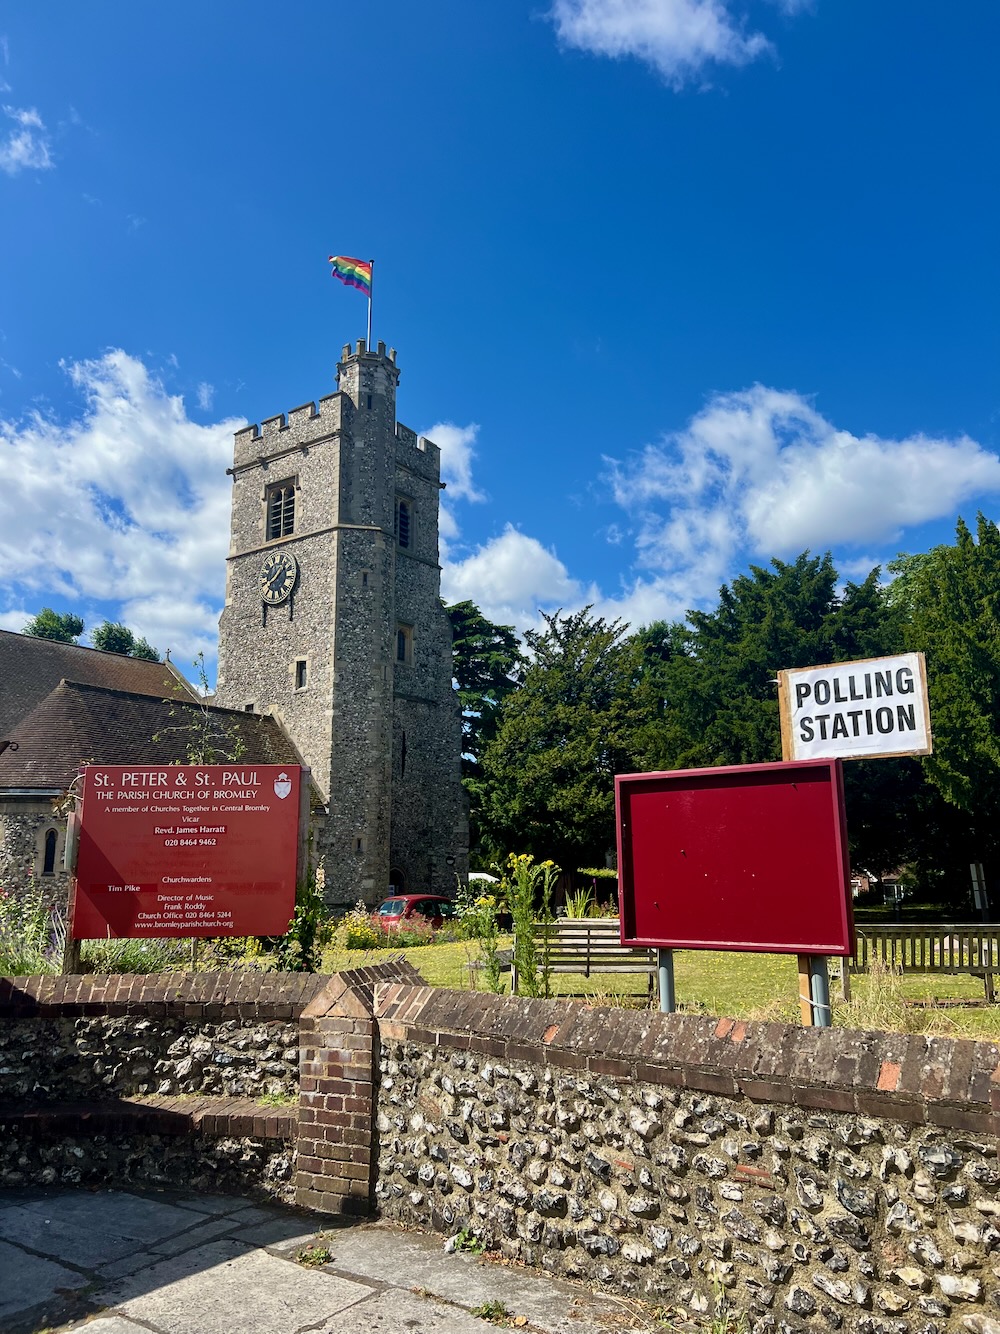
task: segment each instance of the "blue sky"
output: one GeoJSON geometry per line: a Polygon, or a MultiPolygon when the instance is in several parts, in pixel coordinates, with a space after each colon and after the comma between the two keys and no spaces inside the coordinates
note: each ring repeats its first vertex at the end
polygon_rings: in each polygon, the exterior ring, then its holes
{"type": "Polygon", "coordinates": [[[1000,6],[916,0],[382,0],[381,5],[177,0],[172,6],[9,0],[0,18],[0,628],[17,629],[42,604],[125,621],[182,664],[213,647],[224,582],[232,430],[331,392],[339,348],[365,332],[365,299],[329,278],[328,253],[375,258],[374,335],[399,349],[399,419],[442,444],[447,478],[442,591],[525,627],[543,610],[586,604],[638,624],[713,603],[719,586],[753,562],[831,548],[845,576],[952,536],[956,515],[995,514],[999,485],[997,153],[1000,6]]]}

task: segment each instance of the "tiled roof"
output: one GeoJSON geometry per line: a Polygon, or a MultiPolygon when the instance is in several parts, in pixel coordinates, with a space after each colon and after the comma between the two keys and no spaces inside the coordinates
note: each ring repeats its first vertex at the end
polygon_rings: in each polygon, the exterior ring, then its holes
{"type": "Polygon", "coordinates": [[[196,699],[194,689],[171,664],[158,663],[7,631],[0,631],[0,744],[13,735],[13,731],[63,679],[146,696],[175,698],[184,694],[196,699]]]}
{"type": "Polygon", "coordinates": [[[69,786],[82,763],[127,764],[168,764],[186,762],[189,746],[207,733],[226,749],[208,762],[222,763],[232,757],[232,743],[237,736],[243,746],[240,762],[290,764],[302,762],[292,743],[273,717],[111,689],[63,679],[6,738],[18,743],[0,753],[0,788],[63,789],[69,786]]]}

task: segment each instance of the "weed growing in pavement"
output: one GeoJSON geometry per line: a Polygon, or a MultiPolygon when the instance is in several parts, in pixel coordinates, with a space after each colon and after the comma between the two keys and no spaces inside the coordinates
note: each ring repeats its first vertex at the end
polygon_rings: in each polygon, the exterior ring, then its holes
{"type": "Polygon", "coordinates": [[[498,1324],[507,1324],[512,1314],[502,1300],[489,1300],[472,1309],[471,1314],[482,1319],[498,1324]]]}
{"type": "Polygon", "coordinates": [[[295,1261],[302,1266],[317,1268],[325,1266],[333,1259],[333,1254],[327,1247],[310,1243],[295,1253],[295,1261]]]}

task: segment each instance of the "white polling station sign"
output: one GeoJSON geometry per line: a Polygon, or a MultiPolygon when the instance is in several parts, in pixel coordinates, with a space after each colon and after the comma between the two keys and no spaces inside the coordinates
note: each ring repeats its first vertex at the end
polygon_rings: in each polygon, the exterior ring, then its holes
{"type": "Polygon", "coordinates": [[[924,654],[909,653],[895,656],[780,671],[778,677],[783,759],[858,758],[930,754],[932,749],[924,654]]]}

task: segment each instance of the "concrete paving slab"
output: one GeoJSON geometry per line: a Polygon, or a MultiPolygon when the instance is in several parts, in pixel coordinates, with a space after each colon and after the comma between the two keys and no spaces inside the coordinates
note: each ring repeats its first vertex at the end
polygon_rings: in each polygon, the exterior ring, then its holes
{"type": "Polygon", "coordinates": [[[101,1317],[88,1321],[85,1326],[80,1326],[77,1328],[85,1328],[88,1334],[150,1334],[149,1329],[119,1316],[101,1317]]]}
{"type": "Polygon", "coordinates": [[[179,1208],[165,1199],[119,1191],[75,1191],[71,1192],[56,1192],[36,1201],[23,1203],[24,1208],[45,1216],[52,1213],[58,1200],[58,1215],[61,1221],[86,1227],[93,1227],[95,1218],[101,1217],[101,1225],[120,1237],[144,1241],[154,1241],[192,1226],[192,1211],[179,1208]]]}
{"type": "MultiPolygon", "coordinates": [[[[307,1330],[321,1334],[335,1327],[330,1323],[340,1311],[359,1305],[374,1294],[371,1285],[324,1272],[307,1270],[261,1251],[249,1251],[225,1240],[173,1258],[96,1293],[98,1301],[117,1315],[175,1334],[231,1334],[235,1328],[242,1334],[290,1334],[307,1330]]],[[[366,1327],[361,1317],[352,1329],[366,1327]]]]}
{"type": "Polygon", "coordinates": [[[172,1198],[171,1202],[178,1207],[189,1209],[196,1212],[214,1214],[228,1214],[247,1206],[247,1201],[238,1197],[221,1195],[205,1194],[191,1195],[179,1195],[172,1198]]]}
{"type": "Polygon", "coordinates": [[[403,1233],[374,1223],[335,1233],[326,1244],[333,1254],[328,1268],[336,1273],[349,1273],[354,1277],[387,1280],[398,1287],[425,1292],[469,1309],[500,1300],[511,1313],[526,1317],[529,1323],[551,1334],[586,1334],[591,1330],[608,1330],[610,1320],[617,1334],[645,1327],[643,1323],[633,1324],[628,1303],[560,1280],[518,1268],[509,1268],[466,1254],[445,1254],[442,1238],[420,1233],[403,1233]]]}
{"type": "Polygon", "coordinates": [[[491,1334],[497,1327],[461,1308],[397,1288],[392,1288],[334,1316],[329,1324],[323,1326],[324,1334],[402,1334],[409,1330],[425,1334],[491,1334]]]}
{"type": "MultiPolygon", "coordinates": [[[[304,1246],[314,1241],[317,1234],[315,1226],[311,1227],[308,1220],[301,1216],[276,1217],[268,1222],[245,1228],[231,1227],[230,1235],[247,1245],[265,1247],[283,1255],[288,1254],[292,1255],[304,1246]]],[[[238,1225],[238,1219],[232,1222],[238,1225]]]]}
{"type": "MultiPolygon", "coordinates": [[[[233,1234],[240,1226],[239,1216],[209,1216],[202,1222],[195,1221],[193,1226],[169,1238],[153,1241],[148,1248],[159,1257],[177,1254],[194,1248],[223,1235],[233,1234]]],[[[193,1219],[197,1219],[198,1215],[193,1215],[193,1219]]]]}
{"type": "MultiPolygon", "coordinates": [[[[135,1240],[118,1235],[110,1219],[104,1227],[81,1226],[79,1220],[67,1220],[60,1209],[47,1209],[43,1212],[22,1206],[0,1212],[0,1238],[77,1266],[93,1269],[131,1254],[135,1247],[135,1240]]],[[[188,1218],[195,1223],[197,1215],[189,1214],[188,1218]]]]}
{"type": "Polygon", "coordinates": [[[56,1299],[60,1294],[84,1287],[88,1281],[87,1277],[51,1260],[32,1255],[0,1240],[0,1329],[14,1328],[17,1323],[16,1317],[56,1299]]]}

